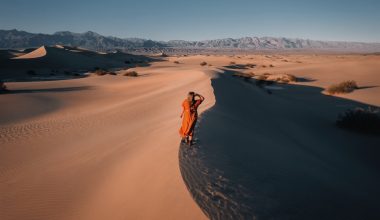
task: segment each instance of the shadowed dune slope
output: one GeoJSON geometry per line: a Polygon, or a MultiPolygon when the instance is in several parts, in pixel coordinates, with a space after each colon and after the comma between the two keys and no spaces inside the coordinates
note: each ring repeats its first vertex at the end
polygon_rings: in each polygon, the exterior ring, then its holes
{"type": "Polygon", "coordinates": [[[197,129],[199,140],[194,148],[181,147],[180,156],[181,171],[185,181],[195,200],[211,219],[245,219],[257,217],[261,219],[379,219],[380,176],[379,171],[380,137],[353,133],[337,128],[334,123],[339,113],[349,108],[366,106],[364,104],[340,98],[322,95],[321,88],[298,85],[281,85],[282,90],[275,90],[269,95],[265,89],[257,87],[253,81],[245,81],[233,77],[227,72],[212,80],[216,101],[216,105],[204,113],[197,129]]]}

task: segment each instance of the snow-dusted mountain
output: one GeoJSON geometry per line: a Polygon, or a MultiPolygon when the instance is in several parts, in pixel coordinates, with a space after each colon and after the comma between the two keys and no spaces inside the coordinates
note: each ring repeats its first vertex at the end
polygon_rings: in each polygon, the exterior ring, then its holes
{"type": "Polygon", "coordinates": [[[123,50],[137,48],[188,48],[205,49],[209,48],[216,49],[236,49],[259,50],[281,50],[302,49],[307,50],[311,49],[326,50],[369,52],[380,52],[380,43],[343,42],[337,41],[319,41],[315,40],[269,37],[247,37],[234,39],[232,38],[198,41],[170,40],[166,42],[135,38],[120,38],[108,36],[103,36],[91,31],[83,33],[75,33],[66,31],[58,32],[51,34],[36,34],[23,31],[13,30],[0,30],[0,48],[21,48],[38,47],[42,45],[54,45],[58,44],[81,47],[93,50],[104,51],[119,49],[123,50]]]}

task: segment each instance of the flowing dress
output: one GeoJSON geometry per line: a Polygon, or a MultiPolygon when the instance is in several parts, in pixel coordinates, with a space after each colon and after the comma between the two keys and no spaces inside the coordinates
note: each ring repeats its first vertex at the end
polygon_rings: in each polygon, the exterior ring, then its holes
{"type": "Polygon", "coordinates": [[[198,116],[197,110],[199,106],[202,102],[202,100],[196,100],[191,106],[191,102],[186,99],[185,99],[182,104],[183,110],[183,116],[182,125],[180,129],[179,128],[179,133],[182,138],[189,136],[192,137],[194,134],[194,130],[195,126],[198,116]]]}

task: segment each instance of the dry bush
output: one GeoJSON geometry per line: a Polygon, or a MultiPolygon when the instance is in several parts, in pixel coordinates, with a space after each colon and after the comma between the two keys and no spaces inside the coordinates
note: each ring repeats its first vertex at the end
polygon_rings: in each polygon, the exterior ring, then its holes
{"type": "Polygon", "coordinates": [[[258,80],[265,80],[269,77],[266,75],[261,75],[256,78],[258,80]]]}
{"type": "Polygon", "coordinates": [[[274,67],[274,65],[270,64],[269,67],[274,67]]]}
{"type": "Polygon", "coordinates": [[[206,66],[207,64],[208,63],[204,61],[199,64],[202,66],[206,66]]]}
{"type": "Polygon", "coordinates": [[[263,75],[259,75],[261,76],[256,77],[256,85],[261,87],[262,86],[267,83],[266,78],[267,80],[267,76],[263,75]]]}
{"type": "Polygon", "coordinates": [[[7,88],[4,82],[0,81],[0,92],[8,91],[7,90],[7,88]]]}
{"type": "Polygon", "coordinates": [[[355,109],[351,109],[339,115],[336,124],[338,127],[355,131],[365,133],[373,133],[380,134],[380,117],[379,110],[375,110],[370,108],[366,109],[361,108],[357,108],[355,109]]]}
{"type": "Polygon", "coordinates": [[[256,67],[256,64],[255,64],[250,63],[246,64],[246,67],[252,68],[256,67]]]}
{"type": "Polygon", "coordinates": [[[125,76],[137,77],[138,75],[139,74],[135,71],[129,71],[123,74],[125,76]]]}
{"type": "Polygon", "coordinates": [[[291,74],[284,74],[286,75],[288,80],[291,82],[297,82],[297,77],[291,74]]]}
{"type": "Polygon", "coordinates": [[[249,78],[249,79],[253,77],[255,75],[251,73],[234,73],[233,76],[245,78],[249,78]]]}
{"type": "Polygon", "coordinates": [[[181,63],[179,61],[174,61],[173,63],[177,64],[181,63]]]}
{"type": "Polygon", "coordinates": [[[114,72],[101,69],[98,69],[93,72],[93,73],[99,76],[108,75],[116,75],[116,73],[114,72]]]}
{"type": "Polygon", "coordinates": [[[358,89],[357,83],[356,82],[352,80],[347,80],[349,81],[345,81],[338,84],[334,84],[330,86],[326,89],[327,93],[331,94],[348,93],[349,93],[355,90],[356,89],[358,89]]]}
{"type": "Polygon", "coordinates": [[[266,65],[262,65],[262,68],[266,68],[266,65]]]}

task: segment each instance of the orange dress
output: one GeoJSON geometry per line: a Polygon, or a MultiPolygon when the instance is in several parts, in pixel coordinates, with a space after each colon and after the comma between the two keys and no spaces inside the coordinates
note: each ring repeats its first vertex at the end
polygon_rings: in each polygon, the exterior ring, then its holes
{"type": "Polygon", "coordinates": [[[182,125],[179,131],[180,136],[183,138],[187,136],[191,136],[192,137],[194,133],[194,130],[198,115],[197,112],[197,110],[199,106],[202,102],[202,100],[196,100],[192,106],[191,107],[191,103],[186,99],[185,99],[182,104],[183,110],[183,116],[182,125]]]}

